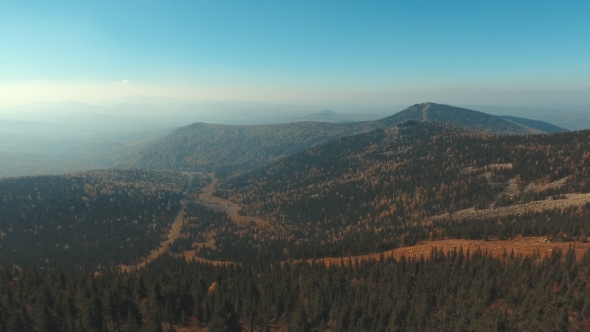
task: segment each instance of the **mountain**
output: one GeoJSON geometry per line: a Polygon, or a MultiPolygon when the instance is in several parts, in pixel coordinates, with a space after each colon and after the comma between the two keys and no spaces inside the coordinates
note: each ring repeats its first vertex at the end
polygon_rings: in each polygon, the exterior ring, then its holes
{"type": "Polygon", "coordinates": [[[156,169],[191,170],[203,170],[208,171],[224,169],[238,169],[252,167],[265,164],[274,159],[300,151],[326,141],[353,134],[362,130],[371,128],[373,124],[369,123],[344,123],[340,124],[316,122],[296,122],[283,124],[246,126],[240,125],[224,125],[197,123],[178,129],[163,138],[156,140],[148,146],[137,153],[133,160],[126,164],[127,167],[142,167],[156,169]]]}
{"type": "Polygon", "coordinates": [[[263,165],[270,161],[330,140],[369,130],[391,126],[409,120],[423,121],[425,114],[427,120],[439,121],[481,132],[505,134],[524,134],[553,129],[522,122],[512,121],[469,110],[431,103],[419,104],[380,120],[356,122],[360,120],[375,119],[377,115],[354,113],[341,113],[328,110],[317,113],[301,115],[310,110],[302,106],[258,103],[210,103],[162,106],[128,103],[111,106],[92,105],[73,101],[61,103],[40,103],[1,109],[0,132],[0,177],[59,173],[113,167],[136,167],[156,169],[197,170],[243,169],[263,165]],[[258,125],[244,125],[230,126],[206,124],[184,126],[195,121],[215,120],[220,118],[229,123],[258,123],[258,125]],[[260,123],[276,123],[269,125],[260,125],[260,123]],[[171,130],[181,127],[176,133],[171,130]]]}
{"type": "MultiPolygon", "coordinates": [[[[490,134],[536,134],[542,131],[499,117],[476,111],[445,105],[430,103],[414,105],[400,112],[380,120],[350,123],[301,122],[281,124],[246,126],[234,126],[197,123],[181,128],[162,138],[158,139],[138,152],[132,160],[121,166],[157,169],[198,170],[242,169],[263,165],[273,160],[314,146],[331,140],[379,128],[386,128],[409,120],[442,122],[458,127],[490,134]]],[[[324,112],[322,116],[334,118],[334,112],[324,112]]]]}
{"type": "Polygon", "coordinates": [[[522,135],[543,133],[542,131],[492,115],[485,113],[468,109],[446,105],[431,103],[423,103],[411,106],[403,111],[386,118],[376,121],[381,125],[378,127],[385,127],[390,126],[411,120],[416,121],[430,121],[446,123],[454,126],[484,133],[504,135],[522,135]]]}
{"type": "Polygon", "coordinates": [[[242,206],[242,215],[265,219],[270,225],[261,241],[283,238],[282,244],[303,257],[327,257],[381,251],[422,240],[437,238],[501,238],[518,236],[544,236],[549,234],[570,239],[590,233],[590,227],[582,216],[583,207],[590,207],[590,172],[588,131],[538,135],[491,136],[434,122],[411,121],[400,125],[341,138],[292,155],[257,169],[231,175],[219,182],[213,194],[242,206]]]}

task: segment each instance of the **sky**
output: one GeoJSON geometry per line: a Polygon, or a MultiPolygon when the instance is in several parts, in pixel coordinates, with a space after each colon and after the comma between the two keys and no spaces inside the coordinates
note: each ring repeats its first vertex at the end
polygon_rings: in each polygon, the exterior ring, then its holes
{"type": "Polygon", "coordinates": [[[578,103],[590,105],[590,1],[330,1],[198,1],[20,1],[0,0],[0,107],[43,101],[56,102],[68,100],[92,101],[127,96],[167,97],[195,100],[226,100],[313,104],[351,104],[369,106],[410,104],[428,101],[460,104],[517,105],[540,103],[578,103]]]}

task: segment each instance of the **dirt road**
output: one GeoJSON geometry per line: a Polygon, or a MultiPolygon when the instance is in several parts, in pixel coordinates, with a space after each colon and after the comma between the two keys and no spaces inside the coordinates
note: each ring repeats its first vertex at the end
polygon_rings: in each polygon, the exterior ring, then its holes
{"type": "Polygon", "coordinates": [[[238,204],[222,198],[213,195],[213,193],[217,184],[217,179],[212,172],[209,176],[211,180],[211,183],[202,189],[202,193],[199,196],[201,204],[213,209],[225,211],[229,216],[231,220],[238,224],[254,222],[259,226],[267,226],[268,222],[258,217],[244,216],[238,214],[241,208],[238,204]]]}

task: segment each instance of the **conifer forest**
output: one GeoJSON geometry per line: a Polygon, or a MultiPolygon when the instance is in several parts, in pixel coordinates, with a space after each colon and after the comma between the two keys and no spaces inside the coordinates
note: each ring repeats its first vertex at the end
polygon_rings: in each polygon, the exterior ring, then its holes
{"type": "Polygon", "coordinates": [[[216,127],[199,124],[184,127],[130,155],[126,167],[53,175],[0,178],[0,331],[111,331],[590,331],[590,197],[590,130],[543,133],[548,126],[528,127],[524,124],[461,108],[430,103],[413,106],[389,119],[348,125],[306,124],[226,127],[214,134],[216,127]],[[444,247],[451,241],[478,241],[479,245],[444,247]]]}

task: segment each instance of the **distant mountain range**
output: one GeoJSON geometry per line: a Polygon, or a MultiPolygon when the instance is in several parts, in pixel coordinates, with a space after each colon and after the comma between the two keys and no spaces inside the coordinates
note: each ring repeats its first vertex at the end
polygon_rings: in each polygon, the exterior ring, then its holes
{"type": "MultiPolygon", "coordinates": [[[[536,134],[563,131],[563,129],[543,122],[516,118],[509,119],[463,108],[431,103],[424,103],[411,106],[400,112],[379,120],[360,122],[345,122],[341,117],[342,123],[334,123],[303,121],[284,124],[245,126],[238,126],[197,123],[179,129],[162,138],[157,139],[141,150],[124,166],[155,169],[200,170],[240,169],[259,166],[281,157],[310,148],[318,144],[342,137],[380,128],[385,128],[409,121],[426,121],[441,122],[462,128],[487,134],[514,135],[536,134]]],[[[311,117],[317,119],[334,119],[338,116],[330,111],[324,111],[311,117]]]]}
{"type": "Polygon", "coordinates": [[[459,127],[491,134],[528,134],[564,131],[564,129],[542,121],[506,116],[496,116],[467,109],[431,103],[417,104],[400,111],[389,110],[394,114],[383,118],[383,109],[368,113],[357,112],[345,113],[329,110],[313,113],[311,109],[302,106],[258,103],[209,103],[178,105],[158,105],[123,103],[112,106],[93,105],[73,101],[56,104],[40,103],[0,109],[0,177],[39,174],[56,174],[74,171],[118,167],[137,167],[155,169],[200,170],[242,169],[260,166],[276,159],[330,140],[375,129],[388,127],[408,120],[444,122],[459,127]],[[208,123],[216,119],[232,125],[208,123]]]}
{"type": "Polygon", "coordinates": [[[290,118],[291,122],[300,122],[304,121],[336,123],[357,122],[369,121],[381,119],[384,116],[377,114],[371,114],[349,113],[343,113],[337,112],[330,110],[323,110],[323,111],[299,117],[290,118]]]}

